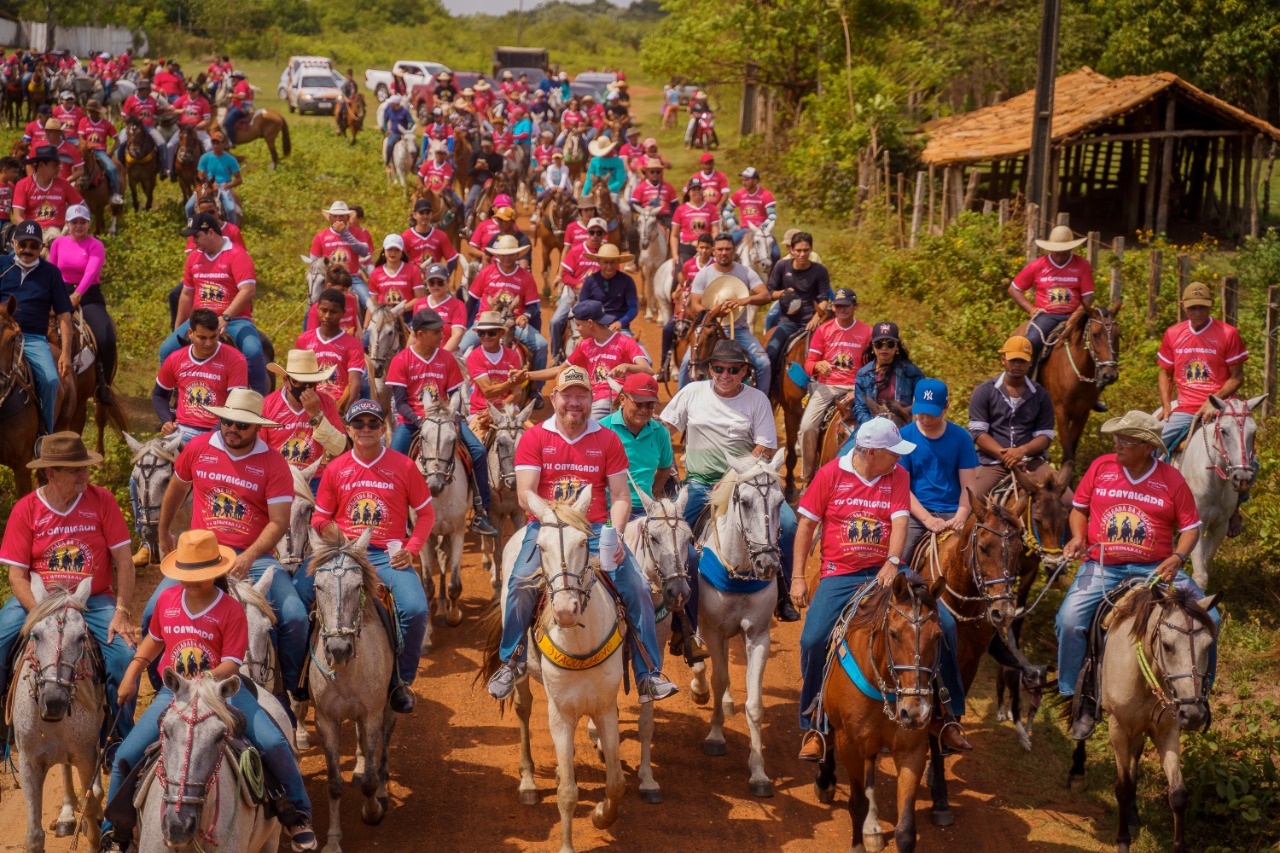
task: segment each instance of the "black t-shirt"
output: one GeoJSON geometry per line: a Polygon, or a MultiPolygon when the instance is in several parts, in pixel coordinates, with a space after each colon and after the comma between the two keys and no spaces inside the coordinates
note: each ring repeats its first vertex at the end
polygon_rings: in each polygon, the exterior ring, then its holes
{"type": "Polygon", "coordinates": [[[792,259],[787,259],[775,265],[770,276],[768,286],[771,291],[780,291],[793,290],[795,295],[785,294],[780,300],[783,319],[806,324],[815,314],[817,302],[831,299],[829,274],[825,266],[819,263],[812,263],[804,270],[794,270],[792,259]],[[792,313],[788,313],[789,302],[797,296],[799,300],[799,307],[792,313]]]}
{"type": "Polygon", "coordinates": [[[503,157],[500,153],[492,152],[487,154],[482,151],[473,154],[471,167],[473,172],[480,171],[479,165],[483,160],[488,166],[488,170],[491,175],[496,175],[501,172],[503,165],[503,157]]]}

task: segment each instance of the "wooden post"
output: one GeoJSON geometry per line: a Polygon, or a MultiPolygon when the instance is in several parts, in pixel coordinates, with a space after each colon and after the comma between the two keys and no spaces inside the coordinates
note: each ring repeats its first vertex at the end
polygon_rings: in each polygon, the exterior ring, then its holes
{"type": "Polygon", "coordinates": [[[939,222],[939,231],[944,231],[947,224],[951,198],[951,193],[950,189],[953,173],[953,166],[946,166],[943,171],[941,193],[941,202],[939,222]]]}
{"type": "Polygon", "coordinates": [[[909,239],[909,247],[916,248],[921,223],[924,204],[924,195],[928,178],[926,171],[918,171],[916,176],[911,227],[909,239]]]}
{"type": "Polygon", "coordinates": [[[1003,198],[999,201],[998,216],[998,224],[1002,227],[1007,223],[1009,214],[1009,199],[1003,198]]]}
{"type": "Polygon", "coordinates": [[[1113,244],[1113,251],[1116,257],[1116,262],[1111,269],[1110,301],[1113,304],[1122,300],[1123,282],[1123,275],[1124,237],[1115,237],[1113,244]]]}
{"type": "Polygon", "coordinates": [[[976,200],[979,182],[981,177],[980,171],[975,165],[969,175],[963,198],[960,205],[960,209],[957,213],[968,210],[972,207],[976,200]]]}
{"type": "Polygon", "coordinates": [[[898,227],[898,247],[906,246],[907,239],[905,221],[905,197],[906,193],[905,184],[905,177],[903,173],[897,173],[897,190],[896,211],[898,227]]]}
{"type": "Polygon", "coordinates": [[[1055,224],[1058,226],[1070,226],[1070,214],[1067,212],[1059,212],[1056,216],[1055,224]]]}
{"type": "Polygon", "coordinates": [[[1253,162],[1254,172],[1249,191],[1249,207],[1250,213],[1248,234],[1253,237],[1257,237],[1259,233],[1260,206],[1259,191],[1259,184],[1261,180],[1263,171],[1262,162],[1262,135],[1255,135],[1253,145],[1253,162]]]}
{"type": "Polygon", "coordinates": [[[1038,255],[1037,247],[1035,241],[1039,235],[1039,206],[1033,202],[1029,202],[1026,207],[1026,222],[1025,255],[1028,262],[1035,259],[1038,255]]]}
{"type": "Polygon", "coordinates": [[[1157,184],[1157,176],[1156,171],[1158,164],[1158,156],[1155,139],[1146,139],[1147,163],[1145,174],[1146,183],[1143,210],[1143,227],[1149,230],[1154,228],[1155,218],[1155,200],[1157,184]]]}
{"type": "Polygon", "coordinates": [[[886,198],[886,205],[888,202],[888,197],[891,191],[890,186],[890,154],[888,150],[883,151],[883,187],[886,198]]]}
{"type": "Polygon", "coordinates": [[[1277,403],[1271,402],[1276,394],[1277,362],[1277,326],[1280,321],[1280,287],[1273,285],[1268,288],[1268,297],[1266,312],[1266,341],[1264,375],[1264,391],[1268,395],[1263,404],[1263,417],[1267,418],[1277,403]]]}
{"type": "Polygon", "coordinates": [[[982,212],[984,216],[989,216],[994,210],[994,203],[988,199],[983,201],[983,207],[982,212]]]}
{"type": "Polygon", "coordinates": [[[936,184],[935,177],[935,166],[930,164],[928,168],[928,213],[926,223],[926,230],[932,233],[934,219],[935,207],[936,184]]]}
{"type": "Polygon", "coordinates": [[[1146,322],[1149,329],[1153,331],[1158,321],[1158,303],[1162,274],[1162,250],[1152,250],[1150,257],[1150,268],[1147,298],[1146,322]]]}
{"type": "Polygon", "coordinates": [[[1225,324],[1236,326],[1238,318],[1238,278],[1233,275],[1223,276],[1221,287],[1222,319],[1225,324]]]}
{"type": "Polygon", "coordinates": [[[1100,232],[1096,231],[1090,231],[1087,235],[1087,255],[1091,269],[1096,270],[1099,263],[1100,241],[1100,232]]]}
{"type": "Polygon", "coordinates": [[[1178,309],[1178,317],[1180,322],[1186,318],[1181,302],[1181,295],[1190,284],[1191,276],[1191,263],[1192,259],[1189,254],[1180,254],[1178,257],[1178,287],[1177,291],[1178,309]]]}
{"type": "MultiPolygon", "coordinates": [[[[1160,169],[1160,187],[1155,229],[1158,234],[1167,234],[1174,162],[1174,137],[1166,136],[1163,141],[1160,169]]],[[[1175,128],[1176,100],[1171,93],[1167,95],[1164,128],[1167,133],[1172,133],[1175,128]]]]}

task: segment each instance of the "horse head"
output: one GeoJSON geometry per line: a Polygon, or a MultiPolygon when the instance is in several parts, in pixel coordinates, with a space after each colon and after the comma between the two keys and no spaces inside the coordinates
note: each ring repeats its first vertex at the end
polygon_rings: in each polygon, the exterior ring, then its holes
{"type": "Polygon", "coordinates": [[[767,281],[772,269],[772,252],[774,240],[768,227],[749,226],[748,231],[739,245],[737,251],[737,258],[739,262],[755,271],[762,279],[767,281]]]}
{"type": "Polygon", "coordinates": [[[871,594],[879,597],[879,601],[869,600],[852,622],[851,628],[870,627],[871,667],[887,700],[892,695],[893,712],[890,717],[905,729],[919,729],[929,724],[933,711],[933,667],[942,633],[937,613],[939,599],[945,582],[940,578],[930,587],[923,578],[913,573],[898,573],[887,590],[871,594]],[[882,650],[883,659],[877,662],[876,649],[882,650]]]}
{"type": "Polygon", "coordinates": [[[432,497],[438,497],[454,480],[457,461],[456,447],[460,432],[456,415],[450,407],[447,399],[437,401],[431,394],[435,386],[429,386],[430,390],[424,389],[422,397],[424,411],[419,429],[419,443],[416,461],[425,478],[432,497]]]}
{"type": "Polygon", "coordinates": [[[516,484],[514,460],[517,445],[525,429],[525,424],[533,411],[534,403],[530,402],[521,410],[517,410],[514,404],[506,404],[500,408],[491,403],[487,404],[491,420],[490,436],[488,452],[491,473],[490,480],[493,485],[509,491],[514,491],[516,484]]]}
{"type": "MultiPolygon", "coordinates": [[[[1109,308],[1097,304],[1090,309],[1078,308],[1069,320],[1068,332],[1082,343],[1094,365],[1092,381],[1100,391],[1118,380],[1121,331],[1116,318],[1123,304],[1118,301],[1109,308]]],[[[1082,364],[1079,370],[1088,370],[1082,364]]]]}
{"type": "Polygon", "coordinates": [[[235,581],[230,587],[232,597],[242,605],[246,615],[248,632],[248,644],[243,663],[243,674],[256,683],[270,690],[274,687],[277,659],[273,635],[277,620],[266,596],[274,580],[275,566],[267,568],[257,582],[251,583],[247,580],[235,581]]]}
{"type": "Polygon", "coordinates": [[[780,448],[769,462],[751,455],[739,457],[726,455],[729,471],[713,491],[710,503],[715,517],[717,544],[720,558],[731,572],[757,580],[772,580],[781,567],[781,552],[777,544],[780,528],[780,512],[784,499],[779,473],[786,456],[786,448],[780,448]]]}
{"type": "Polygon", "coordinates": [[[384,377],[390,361],[405,345],[409,338],[408,329],[402,316],[409,302],[403,301],[392,304],[383,303],[374,306],[369,310],[366,324],[368,339],[368,357],[374,369],[374,376],[378,378],[384,377]]]}
{"type": "MultiPolygon", "coordinates": [[[[1223,400],[1215,395],[1209,396],[1209,401],[1217,413],[1213,427],[1210,454],[1211,463],[1218,476],[1228,480],[1237,492],[1244,493],[1250,490],[1256,476],[1254,466],[1257,425],[1251,412],[1264,401],[1268,395],[1264,394],[1245,401],[1237,399],[1223,400]]],[[[1207,441],[1209,428],[1205,427],[1207,441]]]]}
{"type": "Polygon", "coordinates": [[[709,312],[705,312],[702,321],[694,330],[690,358],[690,366],[692,377],[696,380],[702,380],[708,378],[705,366],[709,361],[717,342],[724,340],[727,336],[721,323],[718,319],[711,317],[709,312]]]}
{"type": "Polygon", "coordinates": [[[660,240],[659,229],[660,225],[656,208],[649,206],[642,206],[635,209],[636,222],[639,241],[641,251],[647,250],[650,244],[660,240]]]}
{"type": "Polygon", "coordinates": [[[126,433],[125,438],[133,457],[133,465],[130,477],[138,508],[138,516],[135,520],[144,539],[152,549],[153,555],[158,555],[158,536],[161,506],[165,492],[174,471],[174,462],[184,442],[181,432],[176,431],[167,437],[161,436],[142,443],[126,433]]]}
{"type": "Polygon", "coordinates": [[[1025,491],[1030,499],[1030,529],[1040,561],[1050,570],[1058,568],[1064,561],[1062,545],[1064,533],[1068,530],[1069,515],[1072,508],[1072,494],[1071,483],[1073,472],[1073,463],[1068,460],[1056,474],[1052,474],[1050,466],[1045,465],[1033,472],[1028,472],[1018,468],[1013,468],[1013,475],[1019,487],[1025,491]]]}
{"type": "Polygon", "coordinates": [[[315,611],[320,642],[329,665],[336,668],[344,666],[356,659],[357,644],[366,615],[372,615],[379,581],[376,572],[365,556],[374,528],[370,526],[354,541],[346,539],[339,531],[320,535],[313,530],[309,530],[312,558],[309,570],[315,577],[315,611]]]}
{"type": "Polygon", "coordinates": [[[0,305],[0,403],[5,400],[17,384],[18,374],[23,362],[24,338],[20,328],[14,318],[17,306],[16,296],[10,295],[0,305]]]}
{"type": "Polygon", "coordinates": [[[672,612],[679,610],[689,600],[690,584],[688,569],[688,554],[692,539],[692,533],[684,515],[688,497],[688,486],[681,488],[676,498],[652,498],[636,486],[646,514],[639,524],[637,553],[640,566],[650,584],[661,590],[664,605],[672,612]]]}
{"type": "Polygon", "coordinates": [[[1020,520],[1030,504],[1030,496],[1024,495],[1010,508],[978,499],[969,491],[971,515],[961,533],[967,538],[959,553],[967,563],[968,578],[976,594],[963,597],[982,604],[988,622],[999,631],[1011,626],[1016,608],[1017,582],[1022,551],[1022,529],[1020,520]]]}
{"type": "Polygon", "coordinates": [[[312,493],[310,483],[321,465],[323,456],[302,469],[290,465],[290,470],[293,480],[295,500],[291,503],[289,525],[275,547],[276,556],[280,563],[287,566],[299,566],[305,557],[309,543],[308,531],[315,506],[315,499],[312,493]]]}
{"type": "Polygon", "coordinates": [[[331,262],[328,256],[323,256],[313,259],[308,256],[300,256],[302,261],[307,268],[305,276],[309,297],[309,301],[312,305],[317,302],[321,294],[326,287],[327,275],[331,262]]]}
{"type": "Polygon", "coordinates": [[[581,487],[572,501],[546,502],[534,493],[527,497],[529,512],[541,523],[536,542],[540,555],[543,576],[546,581],[549,603],[546,611],[560,629],[574,628],[586,610],[595,577],[589,558],[588,541],[592,531],[585,514],[591,502],[592,487],[588,484],[581,487]]]}
{"type": "Polygon", "coordinates": [[[90,648],[93,641],[83,614],[90,596],[92,579],[88,577],[79,583],[74,592],[59,586],[47,591],[40,575],[33,573],[30,578],[32,595],[36,603],[22,626],[22,634],[26,639],[24,661],[30,667],[34,693],[41,719],[47,722],[62,721],[70,711],[76,688],[76,682],[92,675],[90,667],[90,648]]]}
{"type": "MultiPolygon", "coordinates": [[[[223,803],[227,797],[238,798],[237,790],[221,790],[219,778],[224,767],[224,752],[229,738],[244,731],[243,717],[233,712],[227,702],[241,687],[239,675],[218,681],[210,677],[186,677],[167,666],[163,675],[164,685],[173,693],[173,702],[160,719],[160,758],[156,781],[162,787],[163,801],[161,833],[166,846],[174,850],[187,848],[203,828],[206,803],[223,803]]],[[[234,784],[230,768],[226,768],[227,786],[234,784]]]]}

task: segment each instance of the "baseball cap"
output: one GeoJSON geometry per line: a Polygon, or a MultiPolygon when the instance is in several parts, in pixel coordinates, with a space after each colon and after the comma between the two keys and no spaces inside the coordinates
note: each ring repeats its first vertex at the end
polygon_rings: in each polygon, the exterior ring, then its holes
{"type": "Polygon", "coordinates": [[[190,237],[208,231],[213,231],[221,235],[221,226],[217,219],[213,214],[207,213],[201,213],[187,220],[187,226],[181,233],[181,235],[190,237]]]}
{"type": "Polygon", "coordinates": [[[600,322],[604,316],[604,310],[603,305],[600,301],[594,300],[582,300],[573,305],[572,310],[572,315],[575,320],[600,322]]]}
{"type": "Polygon", "coordinates": [[[900,341],[899,334],[899,330],[897,324],[892,322],[881,322],[874,327],[872,341],[889,340],[900,341]]]}
{"type": "Polygon", "coordinates": [[[580,386],[589,390],[593,390],[589,380],[587,372],[582,368],[575,365],[570,365],[563,370],[559,375],[555,390],[561,390],[567,387],[574,385],[580,386]]]}
{"type": "Polygon", "coordinates": [[[899,455],[905,455],[911,453],[915,448],[916,444],[901,439],[900,433],[893,421],[885,417],[875,417],[863,424],[858,430],[855,436],[855,447],[869,449],[884,449],[899,455]]]}
{"type": "Polygon", "coordinates": [[[43,242],[43,232],[41,227],[37,221],[33,219],[26,219],[18,225],[12,239],[15,244],[27,240],[33,240],[39,242],[43,242]]]}
{"type": "Polygon", "coordinates": [[[1208,307],[1212,307],[1213,303],[1212,293],[1208,286],[1200,282],[1191,282],[1182,294],[1182,301],[1185,307],[1194,307],[1199,306],[1208,307]]]}
{"type": "Polygon", "coordinates": [[[90,209],[85,204],[73,204],[68,207],[64,218],[68,222],[79,219],[91,221],[92,217],[90,209]]]}
{"type": "Polygon", "coordinates": [[[414,203],[413,211],[416,212],[431,211],[432,207],[430,200],[423,198],[414,203]]]}
{"type": "Polygon", "coordinates": [[[434,279],[441,279],[447,281],[449,277],[449,270],[446,264],[438,263],[434,263],[427,267],[424,277],[424,281],[428,281],[434,279]]]}
{"type": "Polygon", "coordinates": [[[656,402],[658,398],[658,384],[652,375],[640,373],[630,373],[623,384],[622,391],[637,402],[656,402]]]}
{"type": "Polygon", "coordinates": [[[715,158],[711,152],[704,152],[700,157],[700,161],[702,164],[713,163],[715,158]]]}
{"type": "Polygon", "coordinates": [[[740,177],[745,178],[759,178],[760,174],[756,168],[749,166],[740,173],[740,177]]]}
{"type": "Polygon", "coordinates": [[[398,234],[393,233],[386,236],[383,241],[382,246],[383,250],[394,248],[404,251],[404,242],[402,237],[398,234]]]}
{"type": "Polygon", "coordinates": [[[1010,337],[1006,340],[1001,348],[1000,352],[1008,358],[1020,359],[1026,361],[1031,360],[1033,350],[1030,342],[1026,337],[1015,335],[1010,337]]]}
{"type": "Polygon", "coordinates": [[[917,382],[915,389],[911,413],[935,416],[941,416],[948,402],[949,397],[947,384],[939,379],[926,378],[917,382]]]}
{"type": "Polygon", "coordinates": [[[428,307],[417,311],[413,316],[410,324],[412,331],[427,330],[435,330],[442,329],[444,325],[444,321],[436,311],[428,307]]]}
{"type": "Polygon", "coordinates": [[[831,301],[833,305],[857,305],[858,299],[855,291],[849,288],[840,288],[835,290],[831,301]]]}
{"type": "Polygon", "coordinates": [[[702,182],[699,178],[695,177],[689,180],[685,188],[691,190],[696,188],[699,189],[703,186],[702,182]]]}
{"type": "Polygon", "coordinates": [[[497,195],[494,199],[493,204],[494,208],[508,207],[513,208],[514,206],[511,197],[505,193],[497,195]]]}
{"type": "Polygon", "coordinates": [[[493,218],[511,222],[515,217],[515,212],[513,208],[508,206],[504,206],[496,208],[493,214],[493,218]]]}
{"type": "Polygon", "coordinates": [[[594,217],[588,220],[587,227],[588,230],[598,227],[603,229],[608,230],[608,225],[607,221],[599,217],[594,217]]]}
{"type": "Polygon", "coordinates": [[[344,417],[345,423],[349,424],[362,415],[371,415],[375,417],[380,421],[385,421],[385,416],[382,408],[378,402],[368,398],[358,400],[352,404],[347,410],[344,417]]]}

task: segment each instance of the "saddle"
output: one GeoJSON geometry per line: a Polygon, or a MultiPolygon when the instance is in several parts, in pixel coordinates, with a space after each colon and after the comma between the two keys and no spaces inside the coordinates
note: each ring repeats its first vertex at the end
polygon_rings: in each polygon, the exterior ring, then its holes
{"type": "Polygon", "coordinates": [[[841,669],[859,689],[870,698],[881,700],[886,698],[872,687],[858,668],[847,645],[846,638],[849,625],[867,597],[877,587],[874,579],[859,587],[844,606],[827,641],[827,650],[820,687],[810,707],[801,711],[812,720],[814,730],[824,732],[828,729],[827,718],[822,702],[828,680],[835,669],[841,669]]]}
{"type": "Polygon", "coordinates": [[[1070,704],[1070,722],[1078,720],[1086,697],[1094,702],[1094,707],[1100,708],[1101,678],[1101,665],[1113,614],[1122,602],[1146,582],[1140,578],[1128,578],[1115,588],[1106,592],[1091,621],[1087,636],[1087,651],[1070,704]]]}

